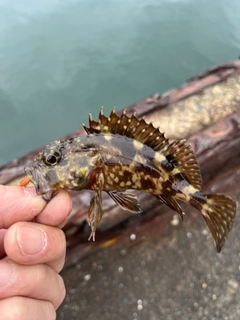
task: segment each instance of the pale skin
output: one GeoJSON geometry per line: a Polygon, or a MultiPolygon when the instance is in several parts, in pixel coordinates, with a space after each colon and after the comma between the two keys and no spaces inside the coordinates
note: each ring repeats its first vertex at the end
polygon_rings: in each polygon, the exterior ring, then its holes
{"type": "Polygon", "coordinates": [[[62,302],[65,296],[65,288],[63,280],[59,274],[64,265],[66,249],[66,243],[65,236],[61,229],[65,222],[67,217],[71,210],[71,199],[67,191],[61,190],[54,196],[52,200],[48,203],[35,193],[35,188],[31,187],[9,187],[0,185],[0,301],[1,319],[36,320],[51,320],[56,319],[56,310],[62,302]]]}

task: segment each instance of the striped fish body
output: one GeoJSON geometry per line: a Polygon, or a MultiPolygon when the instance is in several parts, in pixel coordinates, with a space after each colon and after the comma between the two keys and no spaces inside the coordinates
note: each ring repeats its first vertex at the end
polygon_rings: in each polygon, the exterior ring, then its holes
{"type": "Polygon", "coordinates": [[[44,152],[40,153],[25,169],[27,175],[34,184],[38,193],[48,195],[51,190],[62,188],[79,190],[86,189],[94,190],[95,194],[91,200],[89,211],[89,222],[92,232],[90,238],[95,239],[95,232],[103,214],[102,207],[101,192],[106,191],[114,201],[120,205],[123,209],[138,213],[142,211],[135,195],[125,190],[131,189],[140,190],[148,192],[177,212],[183,218],[183,211],[176,200],[184,201],[201,211],[214,241],[217,252],[219,253],[231,228],[236,212],[236,202],[231,198],[223,194],[205,195],[200,192],[201,186],[201,177],[200,170],[192,150],[185,140],[175,141],[170,143],[160,131],[151,124],[147,124],[144,119],[138,120],[135,115],[128,117],[124,111],[119,118],[113,110],[109,117],[105,117],[101,109],[98,121],[94,121],[90,115],[89,127],[84,127],[87,133],[85,137],[77,137],[64,141],[56,141],[47,146],[44,152]]]}

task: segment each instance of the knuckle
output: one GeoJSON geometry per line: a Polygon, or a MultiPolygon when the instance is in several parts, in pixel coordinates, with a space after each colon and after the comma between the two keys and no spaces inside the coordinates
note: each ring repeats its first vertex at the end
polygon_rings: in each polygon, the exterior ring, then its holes
{"type": "Polygon", "coordinates": [[[51,241],[52,253],[54,254],[54,258],[62,261],[60,262],[63,263],[66,253],[66,240],[65,235],[61,229],[56,228],[55,231],[57,232],[51,234],[49,237],[50,238],[49,241],[51,241]]]}
{"type": "Polygon", "coordinates": [[[60,306],[64,299],[66,295],[66,290],[64,282],[62,277],[59,276],[60,280],[59,278],[59,287],[58,289],[59,295],[57,299],[55,304],[54,305],[56,309],[60,306]]]}
{"type": "Polygon", "coordinates": [[[1,319],[8,320],[14,320],[18,319],[31,320],[33,319],[38,320],[42,319],[49,320],[56,320],[56,311],[53,305],[49,301],[36,300],[25,297],[19,297],[14,297],[3,300],[0,301],[1,313],[1,319]]]}
{"type": "Polygon", "coordinates": [[[35,287],[39,287],[38,298],[41,299],[51,302],[52,305],[57,309],[64,299],[66,294],[66,290],[64,282],[62,277],[50,267],[46,265],[42,265],[41,268],[38,268],[38,272],[36,272],[35,277],[35,287]],[[47,283],[46,279],[48,279],[47,283]]]}

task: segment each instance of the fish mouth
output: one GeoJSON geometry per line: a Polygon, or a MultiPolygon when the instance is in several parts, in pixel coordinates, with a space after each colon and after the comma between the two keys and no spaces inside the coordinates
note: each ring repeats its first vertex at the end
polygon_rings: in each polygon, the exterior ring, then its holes
{"type": "Polygon", "coordinates": [[[51,200],[52,190],[49,184],[49,183],[40,170],[31,165],[25,167],[25,172],[28,177],[34,185],[37,193],[38,194],[43,196],[45,200],[51,200]]]}

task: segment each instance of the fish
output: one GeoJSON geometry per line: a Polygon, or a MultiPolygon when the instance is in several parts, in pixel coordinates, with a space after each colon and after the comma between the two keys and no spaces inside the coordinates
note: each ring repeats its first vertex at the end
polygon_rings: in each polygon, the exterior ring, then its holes
{"type": "Polygon", "coordinates": [[[193,151],[191,147],[185,139],[170,141],[160,130],[151,123],[147,123],[144,118],[138,119],[135,113],[128,117],[125,109],[120,116],[113,109],[108,117],[104,115],[101,107],[97,122],[89,114],[89,127],[83,125],[87,135],[76,136],[66,140],[57,140],[47,145],[25,168],[26,177],[22,180],[21,184],[24,188],[30,181],[34,184],[37,194],[42,195],[46,200],[50,200],[54,191],[58,189],[77,190],[89,189],[95,192],[91,199],[88,214],[88,221],[91,231],[89,239],[95,240],[96,231],[103,214],[101,193],[105,191],[122,209],[137,213],[142,211],[137,197],[131,190],[138,190],[150,193],[177,213],[183,220],[183,212],[178,200],[185,202],[201,212],[213,240],[216,251],[220,252],[232,227],[236,212],[236,201],[229,196],[220,193],[212,194],[205,194],[201,192],[202,179],[200,169],[193,151]]]}

